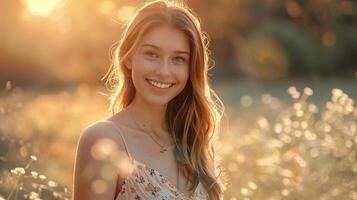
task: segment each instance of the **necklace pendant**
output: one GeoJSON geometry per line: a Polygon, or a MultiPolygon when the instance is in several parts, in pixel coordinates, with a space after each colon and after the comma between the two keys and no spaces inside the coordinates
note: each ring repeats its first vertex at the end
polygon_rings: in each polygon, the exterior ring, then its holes
{"type": "Polygon", "coordinates": [[[164,148],[160,150],[160,153],[164,153],[168,150],[165,148],[164,148]]]}

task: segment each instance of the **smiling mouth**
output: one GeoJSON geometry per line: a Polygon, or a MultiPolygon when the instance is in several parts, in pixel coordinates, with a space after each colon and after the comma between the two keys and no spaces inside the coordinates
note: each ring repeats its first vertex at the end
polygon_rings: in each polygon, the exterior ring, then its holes
{"type": "Polygon", "coordinates": [[[146,79],[149,84],[157,88],[164,89],[170,88],[174,85],[176,84],[174,83],[167,83],[159,82],[154,80],[148,79],[146,79]]]}

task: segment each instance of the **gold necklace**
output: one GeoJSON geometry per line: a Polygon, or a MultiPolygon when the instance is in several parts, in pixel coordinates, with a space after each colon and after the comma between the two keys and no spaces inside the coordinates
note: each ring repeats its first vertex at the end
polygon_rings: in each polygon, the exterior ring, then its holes
{"type": "MultiPolygon", "coordinates": [[[[173,145],[168,146],[170,145],[163,145],[158,142],[152,135],[151,132],[153,132],[151,129],[148,134],[156,144],[160,146],[161,150],[160,148],[160,153],[164,153],[169,149],[167,148],[172,146],[173,145]]],[[[141,126],[135,119],[131,111],[129,109],[128,113],[129,112],[130,117],[138,128],[142,131],[144,132],[148,132],[142,127],[143,125],[145,128],[145,124],[144,124],[141,126]]]]}
{"type": "MultiPolygon", "coordinates": [[[[150,132],[148,134],[156,144],[158,144],[160,147],[161,148],[160,153],[165,153],[168,149],[164,146],[169,146],[167,145],[163,145],[156,141],[156,139],[152,136],[150,132]]],[[[146,132],[140,125],[134,118],[134,117],[131,111],[129,110],[128,110],[130,117],[134,122],[137,127],[144,132],[146,132]]],[[[180,184],[179,186],[179,176],[180,178],[179,168],[177,164],[177,185],[176,187],[179,193],[180,184]]],[[[145,126],[145,124],[142,125],[145,126]]],[[[153,132],[152,129],[151,132],[153,132]]],[[[176,145],[175,146],[176,148],[176,145]]]]}

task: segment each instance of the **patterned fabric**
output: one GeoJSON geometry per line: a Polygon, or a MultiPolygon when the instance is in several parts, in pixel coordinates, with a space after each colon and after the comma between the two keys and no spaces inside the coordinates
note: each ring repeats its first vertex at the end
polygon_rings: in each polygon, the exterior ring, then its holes
{"type": "Polygon", "coordinates": [[[182,193],[177,190],[175,186],[170,183],[165,177],[156,170],[149,167],[148,166],[133,159],[134,169],[130,177],[124,180],[121,190],[116,199],[117,200],[204,200],[208,199],[206,191],[200,183],[197,187],[194,193],[189,197],[182,193]]]}
{"type": "Polygon", "coordinates": [[[113,122],[112,121],[104,120],[104,122],[109,122],[115,128],[122,139],[128,156],[132,162],[134,168],[130,176],[125,179],[120,192],[117,196],[115,200],[208,200],[208,194],[200,182],[194,192],[189,196],[186,195],[178,191],[176,187],[172,184],[161,174],[156,170],[132,158],[128,146],[122,133],[122,129],[113,122]]]}

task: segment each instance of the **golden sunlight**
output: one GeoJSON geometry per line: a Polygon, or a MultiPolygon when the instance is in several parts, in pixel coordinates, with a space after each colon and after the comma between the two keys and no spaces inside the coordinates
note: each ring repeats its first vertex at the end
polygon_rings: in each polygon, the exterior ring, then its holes
{"type": "Polygon", "coordinates": [[[34,15],[47,16],[59,6],[61,2],[61,0],[25,0],[27,7],[27,8],[33,16],[34,15]]]}
{"type": "Polygon", "coordinates": [[[120,8],[117,12],[117,17],[120,21],[125,22],[129,20],[132,15],[133,17],[134,11],[135,13],[135,8],[131,6],[124,6],[120,8]]]}

